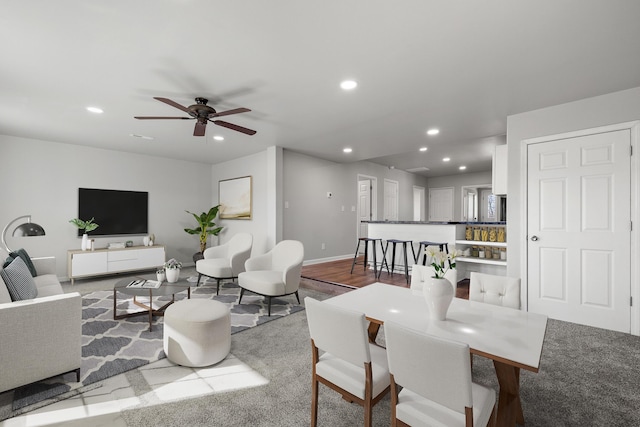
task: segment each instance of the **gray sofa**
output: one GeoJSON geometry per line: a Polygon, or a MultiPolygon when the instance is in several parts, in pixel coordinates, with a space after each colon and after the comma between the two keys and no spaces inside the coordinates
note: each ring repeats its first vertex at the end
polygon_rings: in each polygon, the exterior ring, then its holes
{"type": "MultiPolygon", "coordinates": [[[[56,276],[56,261],[54,257],[31,258],[38,274],[34,279],[38,292],[37,298],[21,301],[12,301],[4,281],[0,275],[0,372],[0,392],[69,372],[75,372],[77,382],[80,378],[81,354],[81,330],[82,308],[81,296],[77,292],[65,294],[56,276]]],[[[0,255],[6,255],[2,250],[0,255]]]]}

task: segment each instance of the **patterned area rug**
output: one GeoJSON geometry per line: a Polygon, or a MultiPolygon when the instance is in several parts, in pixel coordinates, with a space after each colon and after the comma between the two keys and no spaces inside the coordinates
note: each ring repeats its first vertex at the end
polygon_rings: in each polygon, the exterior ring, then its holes
{"type": "MultiPolygon", "coordinates": [[[[12,410],[16,411],[43,401],[71,395],[73,391],[110,377],[164,358],[163,343],[163,317],[153,318],[151,333],[149,329],[148,316],[142,315],[119,320],[113,320],[113,291],[98,291],[83,296],[81,383],[75,383],[75,374],[70,374],[19,388],[15,390],[12,410]]],[[[294,295],[272,299],[271,317],[267,315],[266,298],[248,293],[244,295],[242,304],[237,304],[240,291],[237,284],[228,281],[221,286],[219,295],[215,295],[215,280],[201,282],[201,287],[191,287],[191,298],[205,298],[223,302],[230,308],[232,334],[239,332],[302,310],[302,306],[298,305],[294,295]]],[[[118,294],[117,313],[121,314],[142,310],[133,304],[132,297],[124,294],[118,294]]],[[[171,297],[154,298],[154,307],[164,305],[171,297]]],[[[186,291],[175,295],[176,301],[187,298],[186,291]]],[[[196,278],[187,279],[195,284],[196,278]]],[[[145,301],[139,297],[138,301],[145,301]]],[[[9,416],[16,416],[15,412],[9,416]]]]}

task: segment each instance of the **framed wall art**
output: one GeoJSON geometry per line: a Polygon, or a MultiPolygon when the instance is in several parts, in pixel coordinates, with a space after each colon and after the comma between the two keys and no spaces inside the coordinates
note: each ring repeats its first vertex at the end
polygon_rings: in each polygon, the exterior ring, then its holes
{"type": "Polygon", "coordinates": [[[222,219],[252,219],[252,176],[246,176],[225,180],[220,180],[218,192],[220,205],[219,216],[222,219]]]}

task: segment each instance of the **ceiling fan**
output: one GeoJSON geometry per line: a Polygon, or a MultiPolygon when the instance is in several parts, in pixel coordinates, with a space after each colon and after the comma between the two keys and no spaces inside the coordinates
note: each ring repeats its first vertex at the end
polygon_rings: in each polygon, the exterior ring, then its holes
{"type": "Polygon", "coordinates": [[[207,105],[208,99],[200,97],[195,98],[196,103],[187,107],[181,105],[174,101],[167,98],[159,97],[153,97],[157,100],[174,107],[187,113],[191,117],[161,117],[157,116],[151,117],[146,117],[136,116],[135,119],[148,120],[166,119],[189,120],[196,119],[193,136],[204,136],[207,122],[211,122],[217,125],[250,135],[254,135],[256,131],[221,120],[212,120],[213,118],[240,113],[249,112],[252,110],[245,108],[238,108],[221,112],[218,112],[213,108],[207,105]]]}

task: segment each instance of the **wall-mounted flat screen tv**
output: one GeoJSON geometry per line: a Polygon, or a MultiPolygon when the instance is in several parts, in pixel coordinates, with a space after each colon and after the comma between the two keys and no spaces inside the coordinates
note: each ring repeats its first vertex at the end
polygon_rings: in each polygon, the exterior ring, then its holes
{"type": "MultiPolygon", "coordinates": [[[[79,188],[78,207],[78,218],[86,221],[92,218],[100,227],[88,233],[92,236],[123,235],[148,234],[148,192],[79,188]]],[[[78,230],[79,237],[83,234],[83,230],[78,230]]]]}

